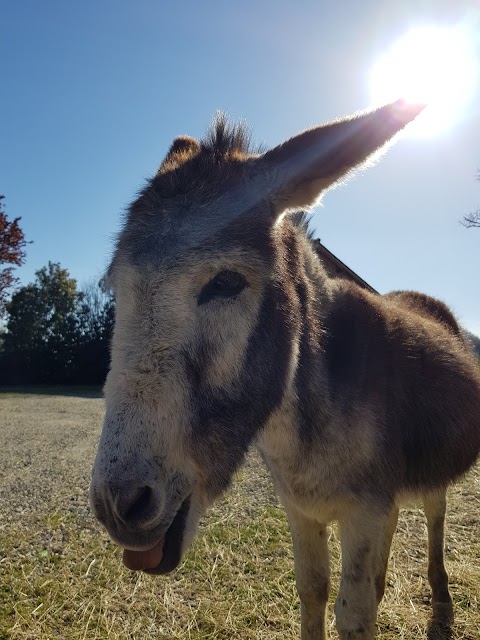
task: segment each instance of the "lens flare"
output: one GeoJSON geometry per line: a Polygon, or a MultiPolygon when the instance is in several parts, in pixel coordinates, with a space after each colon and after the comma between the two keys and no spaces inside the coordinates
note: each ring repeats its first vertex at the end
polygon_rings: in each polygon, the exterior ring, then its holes
{"type": "Polygon", "coordinates": [[[375,63],[370,76],[370,86],[372,98],[375,104],[386,103],[400,97],[411,102],[428,104],[427,108],[410,127],[410,132],[422,135],[432,135],[448,128],[458,119],[473,94],[478,73],[478,67],[472,38],[467,30],[458,28],[425,27],[412,30],[399,40],[375,63]]]}

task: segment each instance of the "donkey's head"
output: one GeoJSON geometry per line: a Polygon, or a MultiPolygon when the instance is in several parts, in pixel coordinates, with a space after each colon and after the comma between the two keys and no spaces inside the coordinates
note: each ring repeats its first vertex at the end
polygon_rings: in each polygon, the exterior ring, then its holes
{"type": "Polygon", "coordinates": [[[113,539],[124,548],[124,563],[131,568],[164,574],[176,567],[206,507],[225,489],[251,442],[287,394],[294,393],[300,329],[306,310],[298,274],[305,269],[298,246],[303,240],[284,212],[312,205],[322,193],[377,151],[422,109],[399,103],[307,131],[263,154],[250,154],[244,130],[219,119],[208,138],[199,143],[191,138],[176,138],[160,169],[130,209],[109,270],[109,281],[116,297],[116,319],[110,372],[105,386],[106,416],[93,472],[90,499],[95,513],[113,539]]]}

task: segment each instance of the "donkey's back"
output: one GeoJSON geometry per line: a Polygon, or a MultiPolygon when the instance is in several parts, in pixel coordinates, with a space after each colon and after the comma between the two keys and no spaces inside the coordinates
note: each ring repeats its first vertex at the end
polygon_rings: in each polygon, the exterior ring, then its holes
{"type": "Polygon", "coordinates": [[[450,330],[455,336],[459,336],[465,341],[463,332],[457,320],[452,312],[445,303],[435,298],[416,291],[393,291],[383,296],[384,299],[390,299],[407,308],[413,312],[429,320],[438,322],[450,330]]]}

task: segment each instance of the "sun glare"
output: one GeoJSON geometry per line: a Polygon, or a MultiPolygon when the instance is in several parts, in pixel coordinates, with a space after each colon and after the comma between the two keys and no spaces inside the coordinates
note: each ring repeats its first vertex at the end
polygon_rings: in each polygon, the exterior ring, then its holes
{"type": "Polygon", "coordinates": [[[460,116],[469,99],[472,95],[478,72],[472,40],[465,29],[431,27],[413,29],[394,44],[375,64],[370,74],[370,84],[372,99],[375,104],[382,104],[400,98],[411,102],[428,104],[426,109],[410,127],[410,132],[420,135],[434,135],[451,126],[460,116]]]}

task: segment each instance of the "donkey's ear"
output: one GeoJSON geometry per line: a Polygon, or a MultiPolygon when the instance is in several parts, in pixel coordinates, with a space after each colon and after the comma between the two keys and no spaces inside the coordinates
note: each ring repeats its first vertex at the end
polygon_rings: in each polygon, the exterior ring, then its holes
{"type": "Polygon", "coordinates": [[[314,204],[324,191],[339,181],[356,168],[360,167],[373,154],[378,151],[399,131],[422,111],[425,105],[412,105],[399,101],[372,111],[360,114],[303,132],[264,154],[258,161],[263,174],[267,176],[269,196],[278,214],[289,208],[303,208],[314,204]]]}
{"type": "Polygon", "coordinates": [[[200,151],[200,145],[198,141],[191,137],[187,136],[180,136],[175,138],[169,150],[158,171],[159,175],[175,169],[195,155],[200,151]]]}

